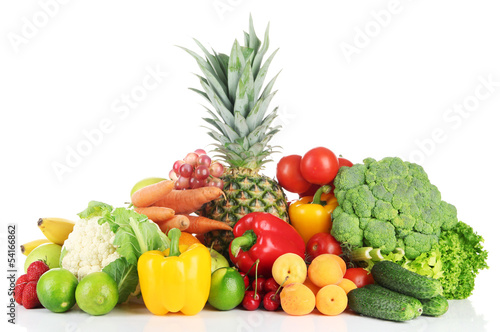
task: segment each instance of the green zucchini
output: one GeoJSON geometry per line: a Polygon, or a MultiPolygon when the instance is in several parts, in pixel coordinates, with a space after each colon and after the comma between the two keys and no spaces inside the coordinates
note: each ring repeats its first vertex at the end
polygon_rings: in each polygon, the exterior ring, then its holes
{"type": "Polygon", "coordinates": [[[376,283],[382,286],[397,292],[420,299],[429,299],[442,294],[443,290],[442,286],[439,280],[420,275],[414,272],[410,271],[391,261],[378,261],[372,268],[371,273],[376,283]]]}
{"type": "Polygon", "coordinates": [[[422,314],[428,316],[440,316],[447,312],[449,306],[448,301],[444,296],[440,295],[437,296],[430,299],[421,300],[421,302],[423,306],[423,310],[422,314]]]}
{"type": "Polygon", "coordinates": [[[401,294],[391,291],[384,293],[363,287],[351,290],[347,295],[349,308],[355,312],[363,315],[381,319],[395,321],[406,321],[420,316],[422,310],[422,306],[418,310],[415,306],[414,299],[410,301],[406,298],[402,298],[401,294]]]}

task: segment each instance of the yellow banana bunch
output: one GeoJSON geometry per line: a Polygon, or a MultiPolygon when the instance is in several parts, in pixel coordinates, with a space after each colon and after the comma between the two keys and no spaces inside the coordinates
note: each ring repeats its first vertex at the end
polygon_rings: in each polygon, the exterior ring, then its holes
{"type": "Polygon", "coordinates": [[[21,251],[24,255],[28,256],[31,251],[37,247],[43,244],[52,242],[47,239],[37,239],[39,240],[34,240],[24,244],[20,246],[21,250],[21,251]]]}
{"type": "Polygon", "coordinates": [[[75,223],[72,221],[62,218],[40,218],[37,224],[48,240],[54,243],[62,246],[69,235],[73,230],[75,223]]]}

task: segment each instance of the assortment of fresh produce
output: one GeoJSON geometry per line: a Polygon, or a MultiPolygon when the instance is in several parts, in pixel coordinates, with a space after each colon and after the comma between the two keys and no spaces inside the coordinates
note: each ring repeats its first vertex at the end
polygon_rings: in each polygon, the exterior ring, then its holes
{"type": "Polygon", "coordinates": [[[76,222],[60,218],[41,218],[37,225],[47,239],[31,241],[20,246],[26,256],[25,273],[16,282],[14,294],[16,302],[28,309],[42,306],[53,312],[67,312],[75,306],[91,315],[103,315],[134,297],[144,302],[146,308],[155,315],[180,312],[186,315],[196,315],[208,304],[218,310],[281,310],[290,315],[306,315],[316,310],[324,315],[334,316],[348,310],[367,316],[394,321],[406,321],[422,315],[441,317],[448,309],[448,299],[463,299],[471,295],[477,273],[486,267],[487,252],[482,247],[483,238],[468,225],[458,220],[456,207],[442,200],[438,188],[431,184],[422,166],[391,157],[377,161],[369,157],[359,164],[354,164],[325,147],[316,147],[304,153],[285,156],[277,162],[276,181],[259,173],[275,151],[269,141],[280,129],[271,125],[278,115],[277,108],[267,112],[275,93],[273,88],[277,75],[264,85],[267,72],[276,52],[264,59],[269,47],[269,29],[262,40],[257,37],[251,20],[242,45],[236,40],[229,54],[209,51],[195,39],[204,56],[184,48],[196,61],[203,74],[199,77],[202,90],[192,89],[211,104],[206,121],[210,126],[208,135],[215,140],[216,161],[201,148],[189,153],[184,159],[175,161],[167,179],[160,177],[145,178],[134,185],[130,193],[131,203],[128,207],[115,207],[92,200],[76,222]],[[296,201],[287,201],[285,190],[300,196],[296,201]]]}

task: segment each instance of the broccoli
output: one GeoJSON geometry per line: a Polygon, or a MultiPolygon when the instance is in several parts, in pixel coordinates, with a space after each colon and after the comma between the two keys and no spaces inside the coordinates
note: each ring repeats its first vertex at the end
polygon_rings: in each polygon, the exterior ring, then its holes
{"type": "Polygon", "coordinates": [[[423,168],[419,165],[403,161],[398,157],[389,157],[378,161],[371,158],[365,159],[363,164],[357,164],[350,168],[342,167],[334,181],[335,191],[339,206],[333,215],[333,222],[332,233],[340,242],[348,243],[353,247],[369,246],[379,248],[383,254],[388,254],[397,247],[404,250],[407,258],[412,259],[429,250],[441,233],[442,229],[451,229],[458,221],[454,206],[441,200],[441,195],[437,187],[431,184],[423,168]],[[359,221],[365,219],[364,223],[359,221]]]}
{"type": "Polygon", "coordinates": [[[472,230],[467,228],[464,223],[458,221],[456,207],[441,200],[441,194],[436,186],[431,184],[425,171],[420,165],[404,161],[396,157],[390,157],[377,161],[372,158],[365,159],[362,164],[356,164],[351,167],[341,167],[334,181],[335,193],[339,204],[333,212],[331,234],[342,244],[347,257],[352,261],[363,261],[365,268],[370,269],[375,260],[390,259],[411,270],[441,280],[445,289],[457,288],[455,293],[447,292],[447,298],[463,298],[470,295],[471,289],[459,289],[458,275],[453,281],[442,277],[453,272],[452,267],[461,264],[466,267],[462,273],[473,288],[473,280],[479,269],[487,267],[486,262],[487,255],[480,244],[482,238],[477,235],[471,236],[472,230]],[[465,261],[470,261],[470,256],[461,263],[452,264],[453,259],[461,249],[476,254],[477,260],[467,268],[465,261]],[[462,233],[474,240],[467,244],[462,233]]]}

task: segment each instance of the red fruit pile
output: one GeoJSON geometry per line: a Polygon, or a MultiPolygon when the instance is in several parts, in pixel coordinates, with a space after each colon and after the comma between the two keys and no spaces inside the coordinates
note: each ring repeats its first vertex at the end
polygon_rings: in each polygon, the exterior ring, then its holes
{"type": "Polygon", "coordinates": [[[281,288],[277,282],[272,277],[268,278],[258,277],[251,281],[246,273],[240,272],[244,279],[246,289],[244,297],[241,304],[246,310],[252,311],[257,309],[262,306],[269,311],[276,311],[280,306],[280,294],[281,288]]]}
{"type": "Polygon", "coordinates": [[[49,269],[48,265],[43,261],[39,260],[34,262],[30,264],[27,270],[27,273],[22,275],[17,279],[14,291],[14,296],[15,300],[18,304],[23,305],[27,309],[42,307],[37,295],[36,290],[37,283],[42,274],[48,271],[49,269]]]}

